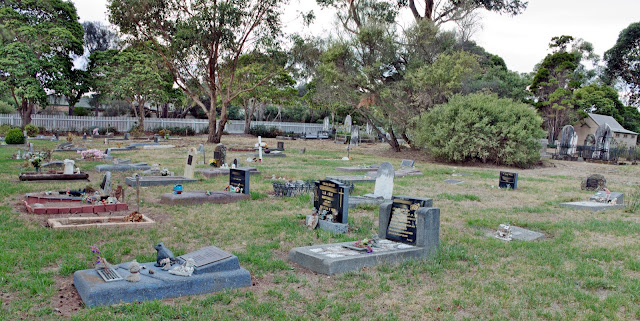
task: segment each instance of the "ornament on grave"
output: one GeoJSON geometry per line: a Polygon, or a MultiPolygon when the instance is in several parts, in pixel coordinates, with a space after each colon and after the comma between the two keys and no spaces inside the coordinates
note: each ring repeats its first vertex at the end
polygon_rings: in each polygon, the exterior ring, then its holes
{"type": "Polygon", "coordinates": [[[179,184],[173,187],[173,193],[176,194],[182,194],[183,190],[183,186],[179,184]]]}
{"type": "Polygon", "coordinates": [[[160,265],[163,265],[162,270],[166,271],[170,270],[171,266],[171,260],[168,258],[166,258],[160,261],[160,265]]]}
{"type": "Polygon", "coordinates": [[[140,280],[140,267],[139,263],[135,260],[133,260],[133,261],[129,263],[129,270],[130,274],[124,279],[129,282],[139,282],[140,280]]]}
{"type": "Polygon", "coordinates": [[[163,242],[160,242],[154,246],[157,252],[156,264],[153,264],[157,267],[160,267],[164,265],[161,263],[164,259],[168,259],[171,261],[169,262],[174,262],[175,258],[173,254],[169,249],[164,246],[163,242]]]}
{"type": "Polygon", "coordinates": [[[500,224],[498,229],[495,234],[496,238],[507,241],[511,241],[512,239],[512,234],[511,227],[507,224],[500,224]]]}
{"type": "Polygon", "coordinates": [[[193,274],[195,263],[195,262],[193,258],[189,258],[181,265],[177,266],[173,269],[168,271],[170,274],[182,276],[189,277],[193,274]]]}

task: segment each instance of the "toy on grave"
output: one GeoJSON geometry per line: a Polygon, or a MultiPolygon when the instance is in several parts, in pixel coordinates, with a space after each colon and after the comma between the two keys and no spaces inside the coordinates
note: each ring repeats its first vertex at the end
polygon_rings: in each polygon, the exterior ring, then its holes
{"type": "Polygon", "coordinates": [[[160,263],[163,267],[162,266],[162,270],[167,271],[169,270],[171,266],[171,262],[170,258],[166,258],[162,260],[161,259],[160,263]]]}
{"type": "Polygon", "coordinates": [[[139,282],[140,280],[140,267],[139,263],[135,260],[133,260],[129,265],[129,271],[130,273],[125,279],[130,282],[139,282]]]}
{"type": "Polygon", "coordinates": [[[193,258],[188,258],[182,265],[178,266],[177,266],[173,269],[168,271],[170,274],[182,276],[189,277],[191,276],[194,270],[195,262],[193,258]]]}
{"type": "Polygon", "coordinates": [[[175,185],[173,189],[173,193],[176,194],[182,194],[183,188],[183,186],[179,184],[177,185],[175,185]]]}
{"type": "Polygon", "coordinates": [[[171,265],[175,260],[175,258],[173,254],[169,249],[164,246],[163,242],[161,242],[157,244],[153,247],[157,250],[157,258],[155,266],[158,267],[164,266],[161,262],[165,259],[169,259],[171,265]]]}

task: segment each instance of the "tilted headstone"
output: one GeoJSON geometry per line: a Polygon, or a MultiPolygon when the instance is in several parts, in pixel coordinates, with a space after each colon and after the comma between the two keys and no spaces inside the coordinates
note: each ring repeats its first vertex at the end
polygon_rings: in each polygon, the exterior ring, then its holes
{"type": "Polygon", "coordinates": [[[518,173],[505,172],[501,171],[500,173],[499,182],[499,188],[510,188],[514,190],[517,189],[518,173]]]}
{"type": "Polygon", "coordinates": [[[229,183],[230,189],[231,187],[238,188],[242,188],[241,193],[246,194],[250,194],[250,169],[235,168],[237,169],[230,169],[229,183]]]}
{"type": "Polygon", "coordinates": [[[409,160],[403,159],[401,163],[401,167],[414,167],[415,163],[415,161],[413,160],[409,160]]]}
{"type": "Polygon", "coordinates": [[[355,125],[351,126],[351,135],[350,144],[355,145],[359,145],[359,126],[355,125]]]}
{"type": "Polygon", "coordinates": [[[315,182],[314,199],[314,206],[317,210],[319,214],[325,210],[334,216],[336,223],[347,224],[348,220],[348,210],[349,188],[338,181],[332,180],[321,180],[315,182]]]}
{"type": "Polygon", "coordinates": [[[330,126],[330,122],[329,117],[325,117],[323,121],[323,129],[324,131],[328,131],[330,126]]]}
{"type": "Polygon", "coordinates": [[[223,144],[217,144],[215,148],[214,153],[214,157],[213,157],[216,162],[216,167],[219,167],[226,163],[226,146],[223,144]]]}
{"type": "Polygon", "coordinates": [[[197,151],[194,147],[191,147],[188,152],[187,159],[185,166],[184,175],[185,178],[192,179],[194,178],[195,158],[197,151]]]}
{"type": "Polygon", "coordinates": [[[107,171],[103,177],[102,183],[100,185],[101,190],[102,188],[103,194],[104,195],[109,195],[111,192],[111,172],[109,171],[107,171]]]}
{"type": "Polygon", "coordinates": [[[352,120],[351,116],[349,115],[347,115],[344,121],[344,130],[346,133],[350,133],[351,132],[352,120]]]}
{"type": "Polygon", "coordinates": [[[596,132],[595,137],[595,149],[591,158],[607,161],[609,160],[609,153],[610,145],[612,138],[612,131],[610,126],[606,122],[603,126],[599,126],[596,132]]]}
{"type": "Polygon", "coordinates": [[[577,143],[578,136],[573,126],[567,125],[563,127],[561,134],[560,146],[559,155],[572,155],[576,153],[577,143]]]}
{"type": "Polygon", "coordinates": [[[388,162],[383,162],[378,169],[375,182],[374,193],[371,195],[364,195],[367,196],[371,196],[377,198],[391,199],[393,194],[395,172],[393,166],[388,162]]]}

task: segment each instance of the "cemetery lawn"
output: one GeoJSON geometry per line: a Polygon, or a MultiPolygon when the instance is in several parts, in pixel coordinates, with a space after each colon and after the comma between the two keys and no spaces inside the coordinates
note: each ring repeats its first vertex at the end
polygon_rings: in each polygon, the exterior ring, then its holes
{"type": "MultiPolygon", "coordinates": [[[[90,174],[91,182],[18,182],[23,161],[10,159],[17,147],[0,147],[0,231],[0,320],[32,319],[119,320],[267,320],[404,320],[408,319],[435,320],[492,319],[497,320],[571,320],[640,319],[640,205],[600,212],[574,210],[557,206],[561,202],[587,200],[592,193],[580,190],[581,180],[590,174],[603,174],[611,191],[625,193],[625,201],[640,201],[640,166],[624,166],[545,160],[545,166],[525,170],[485,165],[451,165],[435,163],[416,152],[392,153],[386,144],[364,145],[351,149],[352,162],[338,161],[346,155],[345,146],[331,141],[285,141],[287,158],[267,158],[261,163],[247,164],[248,152],[230,152],[229,148],[252,147],[258,140],[252,136],[223,136],[228,163],[237,157],[241,164],[256,167],[263,175],[251,177],[251,200],[237,203],[176,206],[157,204],[161,194],[171,191],[172,186],[141,188],[141,212],[158,222],[148,229],[117,229],[55,230],[45,227],[48,216],[29,214],[20,203],[25,193],[83,188],[89,184],[96,188],[104,175],[95,171],[96,162],[76,161],[76,165],[90,174]],[[395,178],[394,194],[434,198],[434,206],[441,209],[440,252],[431,259],[384,265],[335,276],[317,275],[288,261],[288,251],[294,247],[357,240],[377,234],[378,207],[363,207],[349,210],[350,233],[342,236],[305,228],[303,216],[311,212],[312,198],[307,195],[294,198],[273,198],[272,175],[290,180],[322,179],[327,175],[353,175],[336,171],[334,167],[378,164],[388,160],[398,170],[402,158],[413,159],[425,176],[395,178]],[[155,261],[154,244],[161,241],[177,256],[212,244],[239,256],[240,264],[251,272],[253,287],[212,294],[88,309],[83,306],[72,284],[74,271],[93,268],[92,245],[97,245],[110,263],[121,263],[135,259],[139,262],[155,261]],[[505,242],[488,236],[503,222],[544,233],[545,240],[533,242],[505,242]],[[519,172],[518,191],[497,189],[499,170],[519,172]],[[446,178],[464,181],[461,185],[447,184],[446,178]],[[468,176],[451,176],[459,171],[473,174],[468,176]],[[306,146],[305,155],[297,152],[306,146]]],[[[187,148],[205,141],[204,135],[170,142],[178,147],[171,149],[116,152],[116,156],[138,162],[157,163],[182,176],[187,148]]],[[[229,179],[225,175],[207,179],[197,172],[198,183],[184,184],[185,190],[224,190],[229,179]]],[[[356,183],[355,196],[373,192],[374,183],[356,183]]],[[[123,185],[128,172],[113,172],[112,186],[123,185]]],[[[106,149],[100,140],[90,142],[76,139],[76,145],[106,149]]],[[[126,188],[127,203],[135,210],[135,190],[126,188]]],[[[55,148],[54,142],[34,141],[35,149],[55,148]]],[[[214,145],[206,143],[207,163],[212,156],[214,145]]],[[[71,153],[54,153],[53,159],[78,156],[71,153]]],[[[265,139],[269,146],[276,146],[276,139],[265,139]]],[[[201,153],[194,160],[203,162],[201,153]]]]}

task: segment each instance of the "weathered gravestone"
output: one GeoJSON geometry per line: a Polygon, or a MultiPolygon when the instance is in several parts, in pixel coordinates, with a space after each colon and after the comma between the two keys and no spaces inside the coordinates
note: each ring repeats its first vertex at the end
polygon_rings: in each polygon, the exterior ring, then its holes
{"type": "Polygon", "coordinates": [[[330,122],[329,117],[325,117],[323,120],[323,131],[329,131],[330,127],[330,122]]]}
{"type": "Polygon", "coordinates": [[[347,115],[344,121],[344,130],[346,133],[350,133],[351,132],[352,124],[352,119],[350,115],[347,115]]]}
{"type": "Polygon", "coordinates": [[[596,132],[595,137],[595,148],[591,158],[605,161],[609,161],[610,154],[609,153],[610,145],[612,138],[612,131],[609,125],[605,123],[604,126],[599,126],[596,132]]]}
{"type": "Polygon", "coordinates": [[[107,171],[103,177],[103,179],[100,185],[101,190],[103,195],[109,195],[111,192],[111,172],[107,171]]]}
{"type": "Polygon", "coordinates": [[[413,160],[409,160],[403,159],[401,162],[401,167],[414,167],[415,163],[415,161],[413,160]]]}
{"type": "Polygon", "coordinates": [[[562,128],[561,136],[559,154],[561,157],[574,155],[576,152],[578,136],[573,126],[567,125],[562,128]]]}
{"type": "Polygon", "coordinates": [[[333,180],[320,180],[315,182],[314,199],[314,210],[319,217],[318,226],[323,229],[336,233],[346,233],[348,229],[349,188],[343,185],[341,182],[333,180]]]}
{"type": "Polygon", "coordinates": [[[604,176],[599,174],[594,174],[589,176],[582,180],[581,187],[582,190],[597,191],[603,190],[606,186],[606,180],[604,176]]]}
{"type": "Polygon", "coordinates": [[[350,144],[355,145],[359,145],[359,126],[355,125],[354,124],[351,128],[351,133],[350,144]]]}
{"type": "Polygon", "coordinates": [[[499,188],[506,188],[513,189],[513,190],[517,189],[518,173],[505,172],[501,171],[500,173],[499,182],[499,188]]]}
{"type": "Polygon", "coordinates": [[[395,196],[393,200],[381,204],[379,208],[379,220],[378,239],[374,245],[369,248],[361,247],[357,243],[351,242],[328,244],[294,248],[289,253],[289,259],[301,266],[315,272],[329,275],[362,269],[364,267],[400,262],[410,259],[419,259],[434,255],[439,248],[440,209],[432,207],[432,200],[405,196],[395,196]]]}
{"type": "Polygon", "coordinates": [[[372,127],[370,123],[368,122],[367,121],[365,132],[368,134],[366,135],[371,135],[372,133],[373,128],[372,127]]]}
{"type": "Polygon", "coordinates": [[[197,153],[196,149],[193,147],[191,147],[188,153],[184,171],[184,177],[188,179],[193,179],[194,177],[195,161],[195,157],[197,153]]]}
{"type": "Polygon", "coordinates": [[[215,148],[213,157],[216,163],[216,167],[219,167],[226,163],[226,146],[223,144],[217,144],[215,148]]]}
{"type": "Polygon", "coordinates": [[[394,180],[395,174],[393,166],[388,162],[383,162],[378,169],[376,176],[374,190],[373,194],[366,194],[361,197],[353,196],[349,198],[349,207],[353,208],[359,205],[368,204],[374,204],[378,205],[386,200],[390,200],[392,197],[394,185],[394,180]]]}
{"type": "Polygon", "coordinates": [[[166,270],[157,266],[158,262],[139,263],[140,269],[131,270],[132,261],[113,266],[108,269],[90,269],[74,272],[74,284],[85,305],[89,307],[169,298],[210,293],[224,290],[251,286],[251,278],[250,273],[239,265],[239,261],[237,257],[214,246],[210,246],[175,258],[175,263],[166,270]],[[132,272],[139,274],[139,281],[134,283],[128,282],[123,279],[130,278],[132,272]],[[185,269],[186,262],[191,262],[192,266],[185,269]],[[188,269],[192,273],[181,273],[188,269]],[[112,279],[110,275],[118,276],[112,279]]]}

